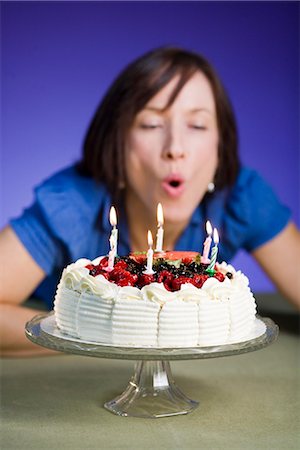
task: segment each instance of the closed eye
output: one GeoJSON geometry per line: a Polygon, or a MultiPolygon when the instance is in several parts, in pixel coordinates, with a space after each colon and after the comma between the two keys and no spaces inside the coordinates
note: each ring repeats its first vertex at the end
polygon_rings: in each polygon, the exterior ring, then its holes
{"type": "Polygon", "coordinates": [[[161,128],[162,126],[158,124],[142,124],[141,123],[140,128],[145,129],[152,129],[161,128]]]}
{"type": "Polygon", "coordinates": [[[207,128],[205,126],[201,125],[190,125],[190,128],[198,130],[206,130],[207,128]]]}

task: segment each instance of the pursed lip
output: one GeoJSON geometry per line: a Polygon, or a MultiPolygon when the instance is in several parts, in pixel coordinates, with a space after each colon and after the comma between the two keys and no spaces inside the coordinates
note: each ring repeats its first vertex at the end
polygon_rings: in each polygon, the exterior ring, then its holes
{"type": "Polygon", "coordinates": [[[181,196],[185,189],[185,179],[179,174],[173,173],[175,174],[171,174],[162,180],[161,186],[167,195],[173,198],[177,198],[181,196]]]}

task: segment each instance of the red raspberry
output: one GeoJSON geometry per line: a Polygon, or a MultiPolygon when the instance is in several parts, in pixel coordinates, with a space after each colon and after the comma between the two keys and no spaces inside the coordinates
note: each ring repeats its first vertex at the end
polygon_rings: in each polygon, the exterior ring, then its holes
{"type": "Polygon", "coordinates": [[[87,268],[89,270],[93,270],[95,266],[93,264],[89,264],[84,267],[87,268]]]}
{"type": "Polygon", "coordinates": [[[129,279],[130,284],[128,285],[135,286],[136,286],[138,279],[138,275],[136,274],[131,274],[130,281],[129,279]]]}
{"type": "Polygon", "coordinates": [[[158,283],[163,283],[166,290],[171,291],[173,291],[172,283],[175,275],[171,274],[168,270],[164,270],[160,272],[157,279],[158,283]]]}
{"type": "Polygon", "coordinates": [[[127,267],[127,263],[123,260],[119,260],[119,261],[115,263],[114,268],[115,269],[122,269],[126,270],[128,266],[127,267]]]}
{"type": "Polygon", "coordinates": [[[111,280],[117,282],[123,278],[125,278],[129,275],[130,277],[131,273],[125,270],[120,268],[120,269],[114,267],[114,269],[113,270],[109,272],[109,280],[111,280]]]}
{"type": "Polygon", "coordinates": [[[158,283],[163,283],[167,282],[167,283],[171,282],[174,278],[174,277],[168,270],[164,270],[160,272],[157,279],[158,283]]]}
{"type": "Polygon", "coordinates": [[[197,288],[201,288],[204,283],[209,277],[208,275],[202,274],[195,274],[193,278],[193,283],[197,288]]]}
{"type": "Polygon", "coordinates": [[[155,281],[154,276],[153,274],[141,274],[138,278],[138,286],[141,288],[146,285],[148,285],[153,282],[155,281]]]}
{"type": "Polygon", "coordinates": [[[220,272],[215,272],[214,277],[220,281],[221,282],[223,282],[225,278],[225,276],[220,272]]]}
{"type": "Polygon", "coordinates": [[[181,285],[183,284],[190,283],[191,281],[191,279],[187,277],[183,276],[179,276],[178,278],[174,278],[172,282],[172,286],[173,290],[180,290],[181,285]]]}
{"type": "Polygon", "coordinates": [[[129,276],[124,276],[126,277],[121,278],[117,281],[114,282],[119,286],[135,286],[136,283],[138,279],[138,276],[133,274],[134,275],[130,274],[129,276]]]}
{"type": "Polygon", "coordinates": [[[94,276],[101,275],[107,279],[109,279],[109,272],[105,270],[101,270],[99,269],[96,274],[96,275],[94,276]]]}
{"type": "Polygon", "coordinates": [[[109,274],[109,280],[114,282],[120,286],[134,286],[138,279],[138,275],[132,274],[130,272],[123,269],[116,269],[114,268],[109,274]]]}
{"type": "Polygon", "coordinates": [[[100,267],[107,267],[108,263],[108,257],[106,256],[103,258],[102,258],[99,264],[100,267]]]}
{"type": "Polygon", "coordinates": [[[172,286],[172,282],[164,282],[164,286],[166,290],[173,292],[174,290],[172,286]]]}

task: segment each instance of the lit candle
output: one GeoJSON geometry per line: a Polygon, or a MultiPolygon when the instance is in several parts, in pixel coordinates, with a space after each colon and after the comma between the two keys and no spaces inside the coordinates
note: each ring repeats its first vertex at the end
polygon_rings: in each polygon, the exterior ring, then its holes
{"type": "Polygon", "coordinates": [[[212,234],[212,227],[210,222],[208,221],[207,220],[206,225],[207,237],[204,243],[203,252],[203,254],[201,260],[202,263],[206,264],[210,262],[209,257],[208,258],[212,240],[211,236],[212,234]]]}
{"type": "Polygon", "coordinates": [[[147,265],[146,270],[142,273],[149,274],[149,275],[154,273],[154,272],[152,268],[153,262],[153,248],[152,250],[153,241],[152,234],[150,230],[148,230],[148,242],[149,248],[147,252],[147,265]]]}
{"type": "Polygon", "coordinates": [[[162,252],[163,240],[164,231],[163,227],[164,221],[163,211],[161,203],[159,203],[157,207],[157,216],[158,228],[156,238],[156,249],[154,249],[158,252],[162,252]]]}
{"type": "Polygon", "coordinates": [[[118,234],[118,230],[116,226],[117,224],[117,220],[116,211],[114,207],[112,206],[110,210],[110,223],[113,228],[112,229],[110,239],[110,249],[115,251],[115,257],[117,254],[117,248],[118,234]]]}
{"type": "Polygon", "coordinates": [[[213,236],[214,244],[215,244],[213,248],[212,249],[211,256],[211,260],[209,266],[207,270],[210,271],[214,271],[214,267],[217,259],[218,248],[219,238],[218,233],[216,228],[214,228],[213,236]]]}

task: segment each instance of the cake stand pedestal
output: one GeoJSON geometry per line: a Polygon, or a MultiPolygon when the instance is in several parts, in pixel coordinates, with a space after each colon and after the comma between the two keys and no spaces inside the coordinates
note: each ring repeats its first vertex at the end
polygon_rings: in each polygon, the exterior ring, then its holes
{"type": "Polygon", "coordinates": [[[124,392],[114,399],[104,404],[106,409],[117,415],[148,418],[158,418],[186,414],[192,411],[198,406],[198,402],[190,399],[178,388],[173,379],[169,361],[174,360],[206,359],[240,354],[261,349],[271,344],[278,336],[278,327],[271,319],[257,317],[255,333],[247,341],[219,346],[186,348],[149,348],[127,347],[99,344],[68,337],[57,329],[53,312],[49,314],[37,316],[27,323],[25,328],[26,336],[33,342],[44,347],[68,353],[89,356],[115,359],[136,360],[135,371],[124,392]]]}
{"type": "Polygon", "coordinates": [[[175,415],[187,414],[197,407],[199,403],[188,398],[176,385],[172,377],[170,365],[169,361],[138,361],[135,366],[135,371],[125,390],[121,395],[110,401],[104,404],[104,407],[115,414],[123,416],[128,416],[157,418],[175,415]]]}

